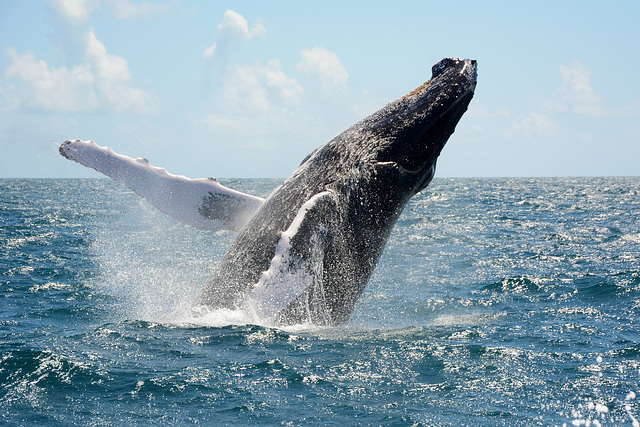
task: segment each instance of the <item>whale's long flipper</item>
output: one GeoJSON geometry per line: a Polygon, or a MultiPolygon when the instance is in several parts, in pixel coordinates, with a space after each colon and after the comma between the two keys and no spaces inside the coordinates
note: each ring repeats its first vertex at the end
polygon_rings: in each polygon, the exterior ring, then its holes
{"type": "Polygon", "coordinates": [[[64,157],[96,170],[124,184],[163,212],[184,223],[201,228],[213,228],[237,230],[243,226],[254,214],[263,203],[263,199],[227,188],[212,178],[191,179],[183,176],[170,174],[166,169],[151,166],[147,159],[140,158],[136,159],[115,153],[110,147],[102,147],[92,141],[85,141],[76,139],[65,141],[60,147],[60,152],[64,157]]]}
{"type": "Polygon", "coordinates": [[[331,189],[314,195],[303,204],[288,229],[280,235],[268,270],[262,272],[260,279],[253,287],[245,299],[245,306],[260,320],[278,324],[289,323],[294,320],[319,324],[331,324],[331,316],[326,299],[333,297],[331,285],[336,276],[343,280],[349,274],[344,269],[349,267],[350,254],[347,247],[341,239],[342,233],[344,210],[338,194],[331,189]],[[340,271],[326,273],[326,266],[340,271]],[[330,265],[338,258],[340,259],[339,265],[330,265]]]}

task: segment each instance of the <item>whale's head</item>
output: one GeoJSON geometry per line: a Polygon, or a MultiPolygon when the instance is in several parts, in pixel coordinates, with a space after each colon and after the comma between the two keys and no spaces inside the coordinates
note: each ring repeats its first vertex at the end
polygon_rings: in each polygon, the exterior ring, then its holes
{"type": "Polygon", "coordinates": [[[477,79],[476,60],[445,58],[433,66],[431,79],[416,89],[352,126],[307,156],[295,173],[285,182],[285,186],[296,185],[299,179],[304,180],[305,195],[300,198],[328,189],[335,189],[346,195],[353,210],[376,218],[387,217],[391,226],[407,201],[427,186],[433,178],[437,159],[473,97],[477,79]]]}
{"type": "Polygon", "coordinates": [[[440,153],[472,99],[476,85],[477,73],[475,60],[446,58],[432,66],[432,78],[412,92],[392,103],[367,119],[365,125],[375,136],[376,144],[375,151],[376,161],[380,163],[392,162],[410,182],[411,190],[409,196],[418,192],[428,185],[434,174],[436,161],[440,153]]]}

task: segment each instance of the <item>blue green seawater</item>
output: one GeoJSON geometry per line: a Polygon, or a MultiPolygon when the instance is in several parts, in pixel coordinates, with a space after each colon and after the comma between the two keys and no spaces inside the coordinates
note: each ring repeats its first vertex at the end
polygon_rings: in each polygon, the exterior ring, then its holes
{"type": "MultiPolygon", "coordinates": [[[[425,426],[640,425],[640,177],[600,178],[436,179],[423,193],[412,199],[398,222],[376,270],[348,325],[339,327],[295,326],[281,329],[252,325],[239,313],[223,312],[194,315],[190,304],[235,235],[231,232],[194,229],[170,219],[121,185],[109,180],[0,180],[0,425],[98,425],[360,425],[425,426]]],[[[272,180],[234,180],[226,185],[264,196],[280,182],[272,180]]]]}

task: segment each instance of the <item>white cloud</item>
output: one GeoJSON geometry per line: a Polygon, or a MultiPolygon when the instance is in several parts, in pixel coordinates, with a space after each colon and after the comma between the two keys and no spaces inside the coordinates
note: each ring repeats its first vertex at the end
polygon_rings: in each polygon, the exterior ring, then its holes
{"type": "Polygon", "coordinates": [[[601,117],[615,115],[615,111],[605,108],[602,98],[593,88],[591,82],[591,71],[579,61],[574,61],[573,65],[560,65],[558,68],[562,82],[561,86],[548,95],[545,100],[539,106],[546,110],[546,114],[534,111],[520,116],[513,120],[511,127],[504,134],[509,137],[549,137],[556,136],[561,126],[557,119],[551,118],[561,113],[566,113],[580,116],[601,117]]]}
{"type": "Polygon", "coordinates": [[[217,47],[215,41],[214,43],[206,48],[205,49],[203,53],[203,56],[206,58],[213,58],[214,55],[217,47]]]}
{"type": "Polygon", "coordinates": [[[45,61],[37,59],[34,53],[28,52],[21,55],[16,53],[13,49],[9,49],[8,54],[12,62],[5,71],[6,80],[11,83],[0,89],[0,105],[4,111],[16,110],[21,108],[50,110],[55,111],[79,111],[92,110],[98,107],[99,103],[95,87],[96,78],[90,67],[83,65],[75,66],[70,69],[64,68],[51,69],[45,61]]]}
{"type": "Polygon", "coordinates": [[[337,54],[321,47],[316,47],[302,50],[300,59],[296,66],[297,75],[289,74],[279,59],[242,64],[233,63],[235,42],[262,36],[267,32],[259,21],[252,29],[244,17],[236,12],[228,10],[218,27],[215,42],[204,50],[204,58],[211,59],[209,81],[212,88],[213,103],[206,112],[193,121],[198,126],[204,128],[217,140],[232,141],[260,150],[272,150],[284,144],[308,148],[336,134],[345,125],[362,116],[354,112],[362,100],[355,100],[350,96],[347,85],[348,74],[337,54]],[[341,124],[337,126],[329,126],[327,122],[341,124]]]}
{"type": "Polygon", "coordinates": [[[205,49],[204,58],[215,59],[212,67],[214,90],[212,96],[214,103],[206,114],[195,120],[196,124],[211,130],[217,134],[238,135],[246,135],[246,144],[262,149],[274,146],[274,135],[282,135],[298,125],[304,91],[297,79],[286,74],[279,59],[273,59],[267,62],[257,61],[248,65],[232,64],[230,60],[231,49],[237,40],[248,40],[265,35],[266,29],[259,20],[252,29],[241,14],[227,9],[220,24],[213,44],[205,49]]]}
{"type": "Polygon", "coordinates": [[[265,65],[258,61],[252,65],[237,67],[228,77],[223,87],[222,102],[226,109],[235,108],[239,111],[245,111],[250,114],[256,111],[280,111],[287,108],[293,108],[298,104],[303,93],[303,89],[296,79],[286,75],[283,71],[279,60],[275,59],[270,61],[265,65]]]}
{"type": "Polygon", "coordinates": [[[126,112],[149,113],[154,111],[155,106],[151,96],[144,91],[131,85],[131,74],[126,60],[119,56],[108,54],[105,46],[98,40],[93,32],[88,32],[87,37],[87,56],[96,76],[96,85],[99,92],[111,108],[118,112],[126,112]]]}
{"type": "Polygon", "coordinates": [[[166,3],[150,2],[152,1],[133,2],[129,0],[48,0],[49,6],[64,18],[70,25],[81,25],[90,22],[90,14],[94,10],[104,6],[112,10],[116,18],[124,20],[152,16],[160,13],[164,13],[170,10],[170,5],[166,3]]]}
{"type": "Polygon", "coordinates": [[[88,22],[90,17],[90,13],[97,5],[97,1],[85,0],[51,0],[47,3],[67,21],[67,23],[76,26],[84,24],[88,22]]]}
{"type": "Polygon", "coordinates": [[[263,37],[266,33],[266,29],[260,20],[250,30],[248,22],[242,15],[232,10],[227,10],[224,15],[222,22],[217,26],[218,30],[214,43],[205,49],[203,55],[206,58],[212,59],[219,45],[225,45],[230,43],[235,39],[242,39],[249,40],[258,37],[263,37]]]}
{"type": "Polygon", "coordinates": [[[550,117],[548,115],[540,114],[534,112],[527,115],[520,116],[512,122],[512,127],[506,132],[506,136],[511,137],[524,137],[528,138],[535,137],[549,137],[555,135],[558,129],[558,124],[550,117]]]}
{"type": "Polygon", "coordinates": [[[241,14],[231,10],[227,10],[224,15],[223,20],[218,26],[219,35],[249,39],[259,36],[263,36],[266,34],[266,30],[261,22],[257,22],[255,26],[251,29],[249,29],[248,22],[241,14]]]}
{"type": "Polygon", "coordinates": [[[569,112],[583,115],[594,116],[602,116],[607,114],[603,105],[601,97],[591,86],[590,71],[585,65],[576,60],[571,66],[560,65],[559,69],[562,81],[562,87],[553,96],[550,106],[553,110],[561,112],[569,112]]]}
{"type": "Polygon", "coordinates": [[[114,55],[108,54],[105,46],[96,37],[94,31],[89,31],[86,36],[86,54],[88,59],[94,66],[95,71],[98,78],[107,81],[127,81],[131,78],[127,62],[124,58],[114,55]]]}
{"type": "Polygon", "coordinates": [[[170,8],[169,4],[165,3],[157,3],[148,1],[144,1],[140,3],[134,3],[128,0],[111,0],[106,3],[113,9],[115,16],[119,19],[134,19],[151,16],[161,13],[167,12],[170,8]]]}
{"type": "Polygon", "coordinates": [[[285,143],[303,143],[299,140],[301,134],[317,129],[317,120],[314,124],[303,106],[304,91],[297,79],[286,74],[283,70],[279,60],[273,59],[265,64],[259,61],[249,65],[237,66],[228,69],[218,91],[213,94],[213,103],[205,114],[194,121],[196,125],[207,129],[219,139],[267,151],[275,149],[285,143]],[[298,135],[297,139],[291,135],[298,135]]]}
{"type": "Polygon", "coordinates": [[[274,88],[280,99],[289,105],[296,104],[298,103],[303,92],[302,86],[298,83],[297,79],[289,77],[282,71],[280,61],[275,59],[268,62],[267,66],[263,67],[260,67],[260,71],[264,76],[266,82],[269,87],[274,88]]]}
{"type": "Polygon", "coordinates": [[[118,112],[148,113],[156,110],[155,102],[149,94],[142,90],[133,86],[131,74],[127,62],[124,58],[107,53],[106,47],[97,38],[92,28],[88,25],[89,13],[94,4],[90,5],[88,1],[74,0],[63,0],[51,3],[55,26],[73,25],[77,27],[73,32],[62,36],[61,43],[63,49],[67,48],[65,43],[66,35],[72,35],[75,43],[67,49],[75,51],[68,57],[80,59],[68,67],[52,68],[43,60],[38,60],[34,53],[17,54],[13,49],[7,50],[11,63],[5,71],[5,78],[0,81],[0,108],[5,111],[15,111],[22,108],[52,111],[95,111],[103,107],[118,112]]]}
{"type": "Polygon", "coordinates": [[[302,59],[297,65],[298,71],[302,74],[320,83],[324,90],[334,92],[342,92],[346,91],[346,82],[348,78],[348,74],[337,54],[320,47],[315,47],[311,49],[304,49],[301,53],[302,59]]]}

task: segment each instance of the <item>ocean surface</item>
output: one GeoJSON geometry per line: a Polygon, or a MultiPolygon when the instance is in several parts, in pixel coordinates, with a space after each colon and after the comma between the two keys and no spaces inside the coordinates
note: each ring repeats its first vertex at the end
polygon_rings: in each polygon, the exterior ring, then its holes
{"type": "MultiPolygon", "coordinates": [[[[242,312],[196,313],[191,302],[234,237],[233,232],[195,229],[167,217],[121,185],[108,179],[70,180],[0,179],[0,425],[78,425],[101,426],[160,425],[248,425],[533,426],[538,425],[639,426],[640,414],[640,178],[438,179],[409,203],[394,230],[376,270],[348,325],[339,327],[294,326],[280,329],[251,324],[242,312]]],[[[226,180],[225,185],[265,196],[279,180],[226,180]]]]}

